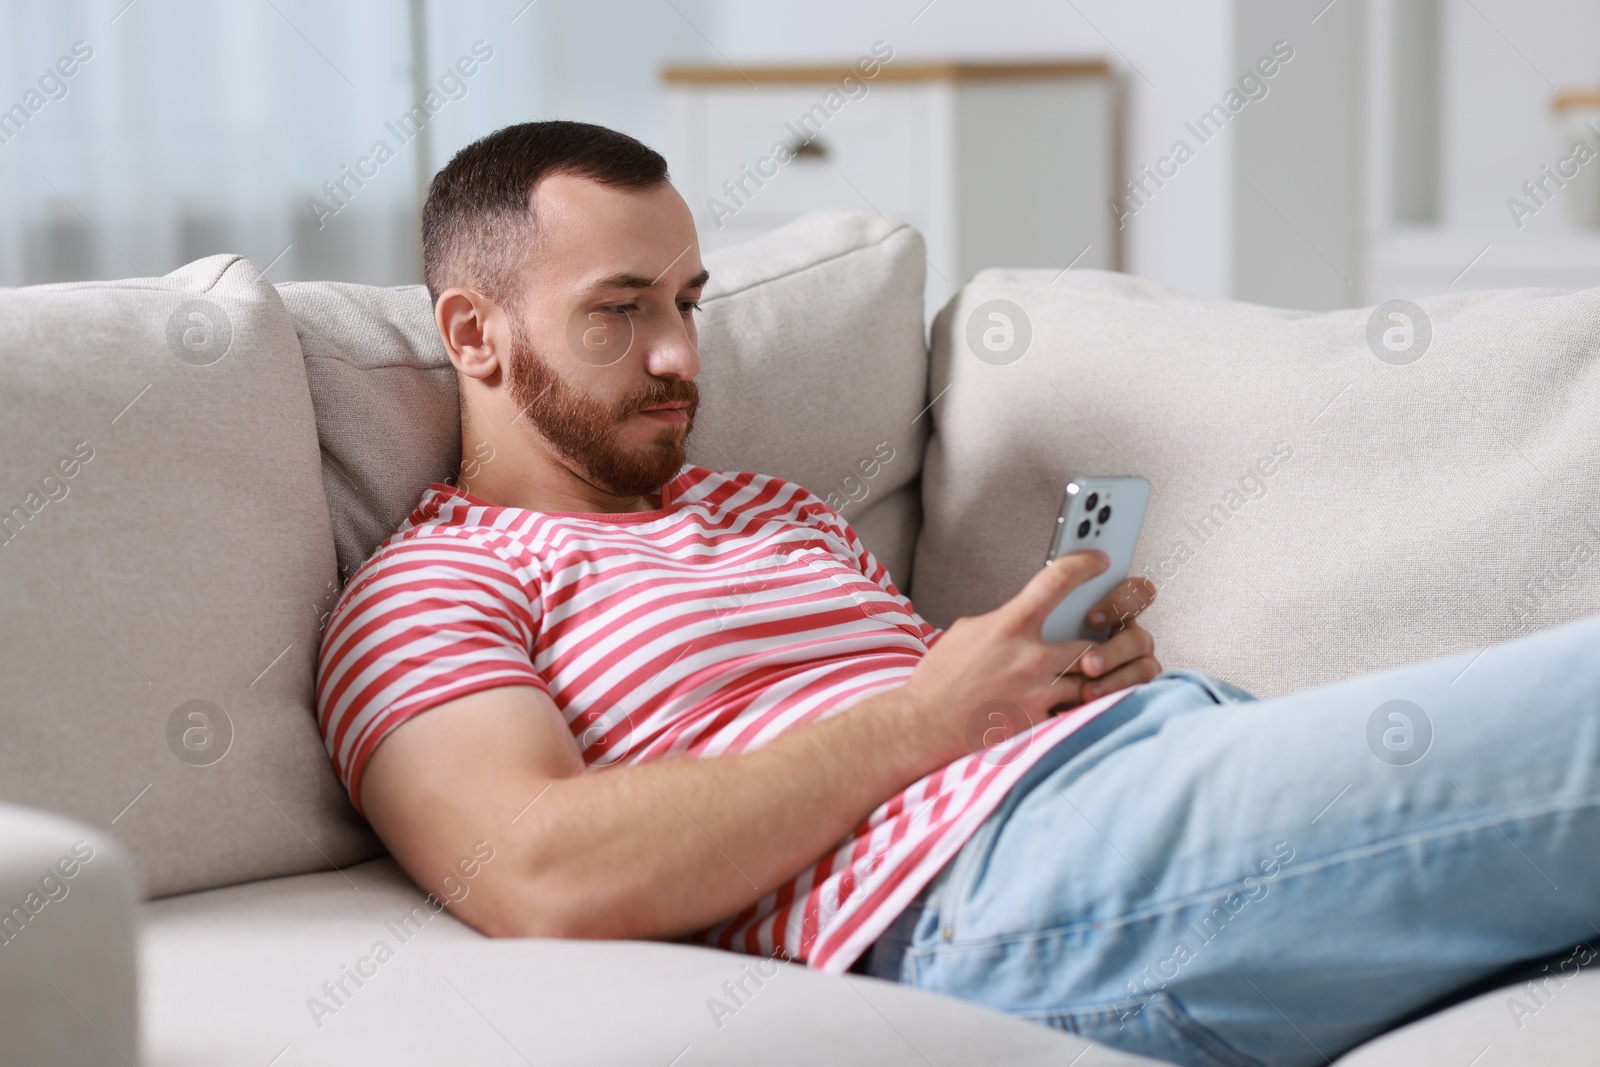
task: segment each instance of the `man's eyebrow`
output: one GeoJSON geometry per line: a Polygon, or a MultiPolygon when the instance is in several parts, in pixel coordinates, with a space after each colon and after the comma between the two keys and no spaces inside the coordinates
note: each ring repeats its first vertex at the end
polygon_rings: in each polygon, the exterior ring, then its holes
{"type": "Polygon", "coordinates": [[[586,288],[591,292],[612,289],[648,289],[652,287],[651,279],[625,272],[622,272],[597,280],[586,288]]]}
{"type": "MultiPolygon", "coordinates": [[[[587,287],[589,292],[616,289],[648,289],[653,288],[656,280],[626,272],[621,272],[598,280],[587,287]]],[[[704,269],[688,281],[684,288],[699,288],[704,286],[710,277],[708,270],[704,269]]]]}

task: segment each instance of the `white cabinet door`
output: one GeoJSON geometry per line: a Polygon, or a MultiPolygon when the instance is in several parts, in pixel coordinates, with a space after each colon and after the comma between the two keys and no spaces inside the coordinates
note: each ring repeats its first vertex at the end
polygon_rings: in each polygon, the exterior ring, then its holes
{"type": "Polygon", "coordinates": [[[853,207],[907,219],[928,214],[927,145],[918,133],[925,128],[926,90],[919,86],[881,85],[854,99],[835,94],[836,110],[829,111],[823,87],[712,88],[686,91],[686,122],[694,156],[684,191],[703,229],[767,229],[809,211],[827,207],[853,207]],[[784,164],[778,146],[801,151],[784,164]]]}

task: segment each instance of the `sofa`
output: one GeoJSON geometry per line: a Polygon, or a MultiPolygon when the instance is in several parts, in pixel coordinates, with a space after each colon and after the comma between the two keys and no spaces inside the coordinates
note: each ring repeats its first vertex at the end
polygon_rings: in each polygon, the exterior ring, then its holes
{"type": "MultiPolygon", "coordinates": [[[[781,1064],[1139,1064],[1141,1059],[962,1003],[859,976],[825,977],[786,963],[722,1012],[748,958],[684,944],[483,939],[399,870],[340,789],[316,729],[312,682],[319,635],[345,579],[413,507],[423,487],[493,457],[461,450],[456,386],[422,287],[268,281],[248,259],[221,254],[155,278],[0,289],[0,726],[0,1062],[22,1064],[283,1067],[342,1063],[781,1064]]],[[[922,238],[909,226],[872,214],[830,211],[706,258],[700,411],[690,461],[790,477],[838,508],[936,626],[1001,604],[1040,563],[1065,480],[1075,473],[1142,473],[1156,487],[1135,566],[1160,588],[1147,620],[1165,664],[1208,670],[1264,695],[1502,640],[1600,610],[1600,437],[1600,290],[1461,292],[1395,305],[1312,314],[1188,296],[1130,276],[1083,270],[982,271],[924,329],[922,238]]],[[[1533,988],[1494,987],[1381,1035],[1338,1060],[1353,1067],[1588,1062],[1600,1054],[1600,979],[1578,966],[1533,988]]],[[[1375,757],[1372,774],[1404,773],[1375,757]]]]}

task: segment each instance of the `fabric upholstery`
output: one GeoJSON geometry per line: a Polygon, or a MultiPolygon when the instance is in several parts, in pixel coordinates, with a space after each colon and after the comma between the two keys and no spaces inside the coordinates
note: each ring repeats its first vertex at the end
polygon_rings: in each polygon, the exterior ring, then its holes
{"type": "Polygon", "coordinates": [[[1593,1061],[1600,1046],[1600,975],[1593,973],[1594,957],[1568,955],[1556,960],[1549,973],[1539,975],[1530,988],[1527,982],[1493,990],[1368,1042],[1337,1060],[1341,1067],[1461,1067],[1481,1056],[1478,1067],[1494,1064],[1578,1064],[1593,1061]]]}
{"type": "Polygon", "coordinates": [[[322,478],[329,504],[342,584],[415,507],[421,492],[430,481],[452,481],[460,461],[460,424],[456,375],[436,331],[425,287],[417,285],[386,288],[342,282],[291,282],[277,286],[299,337],[313,401],[322,460],[322,478]]]}
{"type": "Polygon", "coordinates": [[[0,548],[0,692],[0,799],[66,814],[104,828],[126,847],[145,894],[159,895],[354,862],[378,854],[375,839],[353,813],[330,768],[312,716],[312,681],[320,614],[334,603],[336,569],[304,366],[289,318],[271,285],[240,256],[212,256],[163,277],[0,290],[0,387],[7,413],[0,425],[0,504],[7,524],[0,548]]]}
{"type": "Polygon", "coordinates": [[[138,1055],[136,964],[135,883],[125,852],[100,829],[44,812],[0,804],[0,1030],[4,1062],[37,1067],[112,1067],[138,1055]]]}
{"type": "Polygon", "coordinates": [[[309,1067],[369,1063],[399,1067],[443,1063],[658,1064],[805,1066],[821,1063],[906,1065],[991,1063],[1088,1067],[1150,1063],[969,1005],[868,978],[827,978],[797,965],[766,964],[759,986],[749,976],[756,959],[687,945],[482,938],[445,912],[437,913],[388,858],[344,870],[261,882],[156,902],[143,908],[141,975],[149,1067],[259,1067],[288,1050],[280,1062],[309,1067]],[[743,980],[745,995],[724,989],[743,980]]]}
{"type": "MultiPolygon", "coordinates": [[[[1432,337],[1399,358],[1370,339],[1373,309],[1310,313],[1185,296],[1140,279],[1105,272],[985,271],[942,310],[933,327],[932,379],[935,431],[927,455],[913,600],[936,626],[995,607],[1014,594],[1041,563],[1066,481],[1075,474],[1143,474],[1155,488],[1133,570],[1153,578],[1160,592],[1146,619],[1166,666],[1201,668],[1265,696],[1490,643],[1600,610],[1600,439],[1593,430],[1600,403],[1600,291],[1465,291],[1420,300],[1432,337]],[[1020,355],[974,349],[971,321],[989,323],[995,299],[1018,307],[1032,334],[1020,355]]],[[[1379,314],[1384,330],[1405,327],[1379,314]]]]}

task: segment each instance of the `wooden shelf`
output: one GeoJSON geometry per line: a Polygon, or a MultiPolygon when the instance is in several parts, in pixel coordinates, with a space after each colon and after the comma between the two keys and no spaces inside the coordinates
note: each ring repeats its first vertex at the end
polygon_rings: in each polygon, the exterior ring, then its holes
{"type": "MultiPolygon", "coordinates": [[[[1003,61],[989,62],[960,61],[901,63],[881,63],[877,72],[870,80],[877,82],[946,81],[986,81],[1026,79],[1105,78],[1112,72],[1104,60],[1003,61]]],[[[862,78],[861,72],[848,65],[747,65],[739,67],[688,65],[671,65],[663,68],[663,80],[670,85],[781,84],[835,83],[847,76],[862,78]]]]}

